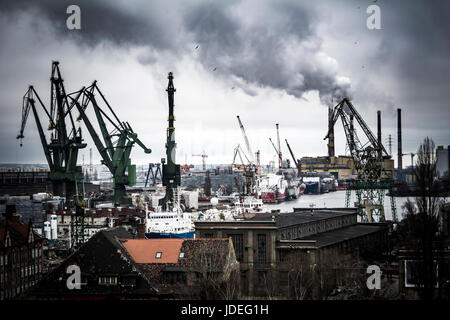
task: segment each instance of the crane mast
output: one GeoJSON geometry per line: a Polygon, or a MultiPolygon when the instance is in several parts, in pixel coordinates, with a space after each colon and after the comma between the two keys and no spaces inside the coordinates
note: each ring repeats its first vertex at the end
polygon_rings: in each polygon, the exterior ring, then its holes
{"type": "Polygon", "coordinates": [[[176,149],[175,134],[174,120],[175,122],[174,111],[174,94],[176,91],[173,84],[173,73],[169,71],[168,78],[168,86],[166,90],[168,94],[168,101],[169,109],[168,124],[166,146],[166,163],[164,163],[164,159],[162,159],[163,167],[163,184],[166,188],[166,193],[163,206],[169,210],[173,208],[174,204],[174,189],[181,185],[180,165],[175,164],[176,149]]]}
{"type": "Polygon", "coordinates": [[[280,170],[282,167],[282,157],[280,141],[279,129],[279,125],[277,122],[276,126],[277,136],[278,150],[279,166],[280,170]]]}

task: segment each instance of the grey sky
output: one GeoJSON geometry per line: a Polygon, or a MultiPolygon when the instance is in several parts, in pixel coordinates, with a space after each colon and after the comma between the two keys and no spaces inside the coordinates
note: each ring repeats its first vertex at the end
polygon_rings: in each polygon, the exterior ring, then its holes
{"type": "MultiPolygon", "coordinates": [[[[34,119],[30,116],[25,133],[24,147],[20,148],[16,136],[20,125],[21,99],[29,84],[33,84],[46,103],[49,98],[49,81],[51,60],[59,60],[67,91],[73,91],[96,80],[121,119],[128,121],[144,143],[154,151],[148,156],[136,147],[133,152],[133,161],[139,164],[159,161],[164,155],[165,132],[167,125],[167,72],[174,71],[176,128],[179,162],[200,163],[202,158],[190,156],[206,151],[210,164],[231,162],[235,145],[244,144],[235,115],[241,116],[254,151],[260,149],[263,162],[274,160],[274,154],[268,138],[275,138],[275,123],[279,123],[282,141],[288,139],[297,156],[326,155],[327,105],[344,95],[351,96],[354,104],[375,132],[376,110],[382,110],[384,140],[392,133],[394,156],[396,149],[396,107],[403,108],[403,152],[415,151],[425,136],[431,136],[437,145],[450,143],[449,114],[450,42],[450,4],[446,1],[376,1],[381,10],[381,30],[366,29],[367,7],[373,2],[363,0],[329,1],[76,1],[81,9],[81,30],[70,31],[66,27],[66,9],[73,1],[41,1],[0,1],[0,106],[2,114],[0,121],[0,162],[45,162],[35,128],[34,119]]],[[[336,153],[345,154],[345,137],[339,122],[336,129],[336,153]]],[[[87,132],[81,124],[87,143],[94,148],[87,132]]],[[[83,151],[87,162],[90,147],[83,151]]],[[[94,150],[94,161],[99,162],[98,153],[94,150]]],[[[283,153],[289,155],[283,143],[283,153]]],[[[409,156],[403,162],[409,165],[409,156]]]]}

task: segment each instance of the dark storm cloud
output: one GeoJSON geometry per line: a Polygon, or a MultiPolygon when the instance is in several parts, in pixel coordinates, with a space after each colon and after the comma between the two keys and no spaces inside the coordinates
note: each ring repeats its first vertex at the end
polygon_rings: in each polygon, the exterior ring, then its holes
{"type": "Polygon", "coordinates": [[[320,41],[315,34],[315,26],[317,19],[315,12],[304,4],[290,2],[270,2],[258,8],[261,12],[259,18],[247,23],[246,16],[238,16],[233,11],[234,7],[225,5],[219,1],[214,3],[200,3],[190,9],[184,18],[186,29],[193,35],[195,42],[200,44],[200,59],[211,68],[217,68],[219,74],[227,76],[231,74],[246,81],[260,86],[281,89],[297,97],[310,90],[318,90],[322,100],[328,102],[334,95],[348,95],[349,84],[338,82],[336,73],[326,65],[321,65],[320,48],[320,41]]]}
{"type": "MultiPolygon", "coordinates": [[[[318,90],[322,100],[328,104],[334,95],[340,96],[348,95],[349,83],[338,82],[336,71],[326,64],[322,64],[326,58],[320,56],[320,41],[315,34],[315,26],[318,19],[313,9],[301,3],[284,1],[278,2],[271,1],[254,3],[261,12],[261,18],[252,20],[250,12],[243,15],[239,10],[243,2],[235,1],[196,2],[187,4],[181,1],[177,7],[158,2],[133,2],[125,7],[122,2],[104,1],[78,1],[82,16],[82,30],[76,33],[68,31],[65,27],[65,9],[74,2],[68,0],[58,1],[45,0],[37,2],[25,1],[2,2],[2,10],[13,12],[36,9],[51,22],[62,35],[80,38],[84,43],[92,46],[103,40],[108,40],[120,46],[135,44],[148,46],[153,49],[165,51],[175,54],[191,54],[198,53],[198,59],[206,69],[216,72],[217,77],[228,78],[232,75],[250,84],[284,90],[289,94],[300,97],[307,91],[318,90]],[[163,18],[170,11],[174,20],[163,18]],[[194,53],[193,45],[200,47],[194,53]]],[[[146,53],[137,58],[143,64],[155,63],[154,51],[146,53]]]]}
{"type": "Polygon", "coordinates": [[[404,91],[396,93],[404,96],[413,104],[420,104],[420,108],[433,105],[433,109],[447,109],[450,96],[448,85],[450,78],[450,18],[450,1],[412,1],[407,3],[391,1],[382,4],[383,29],[389,34],[383,37],[378,54],[375,58],[375,63],[389,66],[391,72],[395,73],[404,91]]]}
{"type": "Polygon", "coordinates": [[[33,12],[36,19],[46,18],[52,24],[62,37],[72,37],[82,43],[94,46],[100,41],[111,41],[118,45],[143,44],[165,49],[175,50],[176,47],[170,36],[170,25],[166,25],[161,14],[162,7],[139,6],[131,3],[128,7],[122,6],[117,1],[99,0],[95,1],[83,0],[74,1],[68,0],[42,0],[38,1],[20,0],[8,1],[0,1],[0,8],[2,12],[16,13],[25,12],[33,12]],[[69,15],[66,12],[67,7],[73,4],[78,5],[81,9],[82,27],[80,31],[74,32],[66,28],[66,20],[69,15]]]}

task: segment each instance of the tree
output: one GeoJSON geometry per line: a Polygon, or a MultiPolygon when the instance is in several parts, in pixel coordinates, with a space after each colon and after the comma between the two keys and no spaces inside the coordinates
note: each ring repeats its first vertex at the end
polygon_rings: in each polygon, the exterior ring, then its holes
{"type": "Polygon", "coordinates": [[[437,250],[440,246],[439,223],[439,211],[442,201],[439,197],[439,184],[436,173],[436,165],[435,146],[433,140],[427,137],[419,147],[417,154],[417,159],[414,172],[415,176],[417,195],[414,202],[408,199],[403,207],[406,213],[403,220],[398,226],[397,231],[402,245],[409,249],[414,251],[414,259],[418,262],[411,265],[410,272],[418,288],[418,292],[420,299],[427,300],[434,298],[434,288],[437,281],[436,263],[440,259],[437,255],[437,250]]]}
{"type": "Polygon", "coordinates": [[[197,286],[190,291],[188,298],[204,300],[227,300],[240,298],[240,276],[239,263],[236,259],[234,250],[231,243],[227,250],[221,250],[217,243],[210,243],[208,248],[204,248],[197,257],[200,266],[197,272],[197,286]]]}

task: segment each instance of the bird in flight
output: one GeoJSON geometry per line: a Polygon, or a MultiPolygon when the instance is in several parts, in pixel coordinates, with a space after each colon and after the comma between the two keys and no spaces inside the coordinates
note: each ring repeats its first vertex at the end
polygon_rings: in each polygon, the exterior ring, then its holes
{"type": "Polygon", "coordinates": [[[194,48],[197,49],[198,49],[199,45],[198,45],[194,48]]]}

